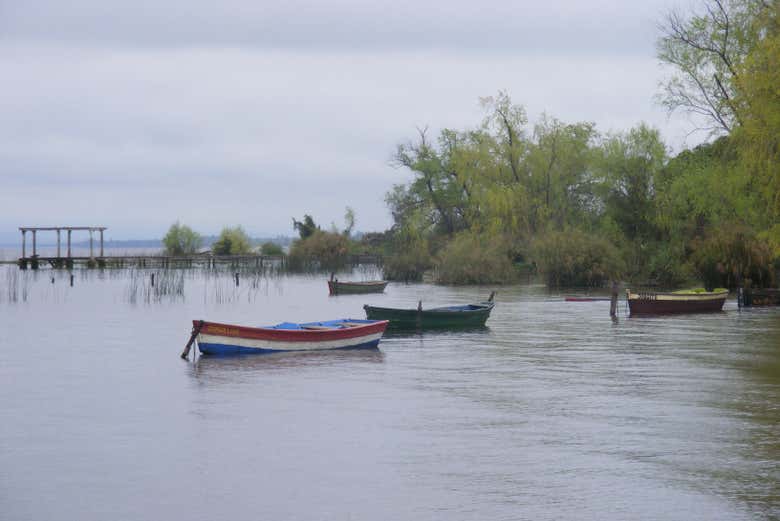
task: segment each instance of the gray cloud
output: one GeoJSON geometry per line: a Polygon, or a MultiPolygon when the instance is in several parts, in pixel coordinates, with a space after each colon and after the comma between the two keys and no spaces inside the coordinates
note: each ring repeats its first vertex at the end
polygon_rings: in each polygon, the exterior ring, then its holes
{"type": "Polygon", "coordinates": [[[0,102],[0,208],[0,241],[16,240],[16,226],[37,224],[105,224],[115,238],[159,236],[177,218],[211,234],[226,224],[242,223],[253,233],[291,233],[290,218],[308,213],[324,224],[341,222],[346,204],[356,209],[359,230],[383,229],[390,224],[382,196],[393,184],[409,177],[387,165],[395,144],[414,136],[416,126],[464,128],[477,125],[482,117],[477,100],[503,89],[528,108],[532,120],[544,111],[566,121],[595,121],[601,131],[626,129],[643,120],[659,127],[675,147],[683,143],[686,123],[668,120],[652,100],[660,73],[652,50],[655,19],[662,5],[604,1],[587,3],[556,1],[544,3],[436,3],[294,2],[285,4],[180,2],[0,2],[0,74],[4,81],[0,102]]]}
{"type": "Polygon", "coordinates": [[[444,2],[403,1],[375,2],[360,0],[300,0],[277,2],[183,0],[153,1],[124,1],[78,0],[66,2],[29,0],[4,5],[0,22],[0,31],[6,38],[42,41],[66,41],[86,44],[167,47],[185,46],[214,47],[218,46],[361,51],[412,49],[456,49],[469,52],[484,50],[507,53],[560,51],[570,55],[590,52],[629,53],[652,46],[652,21],[658,17],[657,3],[614,0],[589,1],[555,0],[540,2],[493,0],[478,2],[459,0],[444,2]],[[639,33],[651,37],[642,42],[636,37],[639,33]]]}

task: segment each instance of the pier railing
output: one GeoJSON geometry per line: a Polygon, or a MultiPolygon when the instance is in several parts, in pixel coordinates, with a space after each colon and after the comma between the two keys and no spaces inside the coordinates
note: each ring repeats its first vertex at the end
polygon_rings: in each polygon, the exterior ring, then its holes
{"type": "MultiPolygon", "coordinates": [[[[283,269],[287,269],[287,255],[265,255],[259,254],[237,255],[216,255],[206,254],[177,256],[161,255],[117,255],[92,257],[88,256],[73,256],[65,257],[36,255],[32,257],[23,257],[18,259],[17,264],[22,269],[37,269],[44,267],[72,269],[77,268],[179,268],[216,268],[221,267],[244,268],[262,268],[274,266],[283,269]]],[[[382,258],[377,255],[361,255],[351,255],[348,263],[352,265],[371,264],[382,264],[382,258]]]]}

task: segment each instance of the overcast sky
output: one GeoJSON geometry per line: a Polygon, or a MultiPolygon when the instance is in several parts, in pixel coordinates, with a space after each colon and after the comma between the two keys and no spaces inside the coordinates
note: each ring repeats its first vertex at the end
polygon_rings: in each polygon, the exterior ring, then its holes
{"type": "Polygon", "coordinates": [[[625,130],[644,120],[660,129],[673,149],[695,144],[687,134],[692,125],[681,115],[671,119],[653,99],[664,73],[654,54],[658,20],[673,3],[668,0],[626,1],[622,0],[468,1],[397,0],[383,3],[365,0],[221,1],[0,0],[0,242],[17,242],[19,226],[68,225],[108,225],[107,239],[159,238],[176,219],[204,234],[216,234],[225,225],[242,224],[251,235],[293,234],[291,219],[309,212],[320,225],[342,224],[345,206],[355,208],[358,230],[383,230],[391,223],[382,197],[392,184],[406,181],[409,175],[388,165],[396,144],[413,137],[417,126],[463,128],[476,126],[482,118],[479,99],[505,89],[516,103],[526,106],[532,123],[542,111],[568,122],[594,121],[600,131],[625,130]]]}

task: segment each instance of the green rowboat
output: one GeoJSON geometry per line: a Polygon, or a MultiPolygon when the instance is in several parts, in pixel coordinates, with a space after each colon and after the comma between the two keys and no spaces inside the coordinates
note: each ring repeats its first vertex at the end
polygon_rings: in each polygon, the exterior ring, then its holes
{"type": "Polygon", "coordinates": [[[386,308],[364,305],[367,318],[371,320],[389,320],[388,328],[396,329],[447,329],[484,327],[485,323],[489,317],[494,306],[492,293],[488,301],[473,304],[449,306],[427,309],[423,309],[421,301],[416,309],[386,308]]]}
{"type": "Polygon", "coordinates": [[[328,280],[329,294],[332,295],[355,294],[378,293],[383,292],[388,283],[387,281],[376,281],[356,282],[348,281],[328,280]]]}

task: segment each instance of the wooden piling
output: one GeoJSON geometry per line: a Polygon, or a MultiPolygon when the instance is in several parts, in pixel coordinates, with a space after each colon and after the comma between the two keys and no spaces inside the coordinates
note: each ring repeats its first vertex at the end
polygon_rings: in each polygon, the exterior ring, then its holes
{"type": "Polygon", "coordinates": [[[617,320],[617,307],[619,286],[618,282],[614,281],[612,283],[612,288],[610,308],[610,316],[613,320],[617,320]]]}

